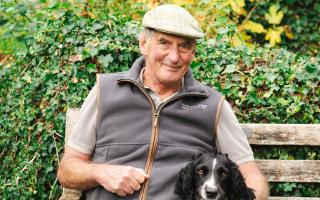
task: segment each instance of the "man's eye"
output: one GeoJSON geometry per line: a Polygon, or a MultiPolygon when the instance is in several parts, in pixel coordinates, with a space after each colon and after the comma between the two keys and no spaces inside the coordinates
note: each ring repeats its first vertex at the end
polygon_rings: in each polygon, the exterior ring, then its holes
{"type": "Polygon", "coordinates": [[[187,49],[191,48],[191,45],[189,44],[184,44],[186,43],[180,45],[181,48],[186,48],[187,49]]]}
{"type": "Polygon", "coordinates": [[[184,44],[180,44],[178,47],[181,52],[190,52],[192,49],[192,45],[188,43],[182,43],[184,44]]]}
{"type": "Polygon", "coordinates": [[[163,40],[160,40],[159,43],[160,44],[164,46],[168,46],[168,42],[163,40]]]}

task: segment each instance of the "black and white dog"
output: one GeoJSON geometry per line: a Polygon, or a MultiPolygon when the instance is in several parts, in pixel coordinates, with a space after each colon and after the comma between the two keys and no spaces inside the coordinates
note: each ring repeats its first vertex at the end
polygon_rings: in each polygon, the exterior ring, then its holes
{"type": "Polygon", "coordinates": [[[198,154],[188,165],[179,172],[174,192],[184,200],[251,200],[255,199],[255,195],[252,189],[247,187],[237,165],[229,159],[227,155],[219,153],[216,154],[212,153],[198,154]]]}

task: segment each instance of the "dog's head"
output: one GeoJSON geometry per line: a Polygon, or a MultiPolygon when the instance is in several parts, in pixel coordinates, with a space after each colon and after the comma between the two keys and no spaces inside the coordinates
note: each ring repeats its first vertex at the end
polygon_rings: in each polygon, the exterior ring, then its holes
{"type": "Polygon", "coordinates": [[[247,200],[254,199],[254,194],[251,189],[247,188],[243,178],[237,167],[237,165],[230,160],[227,155],[221,154],[205,153],[207,154],[200,154],[193,158],[193,160],[184,168],[179,172],[178,178],[175,189],[175,193],[179,195],[184,199],[189,200],[208,200],[239,199],[237,200],[245,199],[247,200]]]}

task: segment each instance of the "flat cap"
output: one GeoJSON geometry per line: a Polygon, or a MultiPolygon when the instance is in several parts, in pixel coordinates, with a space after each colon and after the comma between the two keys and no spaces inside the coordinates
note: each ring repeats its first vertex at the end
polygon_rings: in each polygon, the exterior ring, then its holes
{"type": "Polygon", "coordinates": [[[152,9],[145,13],[142,22],[142,26],[146,28],[151,28],[161,32],[177,35],[183,36],[191,38],[201,38],[205,35],[201,30],[196,19],[185,9],[179,6],[171,4],[164,4],[166,5],[161,5],[152,9]]]}

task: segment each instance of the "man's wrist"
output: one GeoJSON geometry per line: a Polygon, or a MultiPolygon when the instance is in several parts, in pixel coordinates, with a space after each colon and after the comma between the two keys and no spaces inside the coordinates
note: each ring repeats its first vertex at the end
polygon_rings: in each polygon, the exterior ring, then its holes
{"type": "Polygon", "coordinates": [[[90,171],[88,179],[88,181],[92,183],[92,186],[96,186],[100,184],[99,179],[99,165],[101,164],[94,163],[90,163],[90,171]]]}

